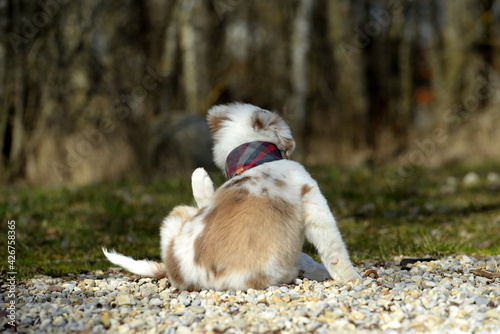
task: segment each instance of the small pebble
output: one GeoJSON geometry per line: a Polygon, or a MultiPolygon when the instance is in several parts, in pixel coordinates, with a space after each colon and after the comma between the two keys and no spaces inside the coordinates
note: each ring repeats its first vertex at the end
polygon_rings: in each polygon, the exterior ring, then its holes
{"type": "Polygon", "coordinates": [[[131,299],[128,293],[121,293],[116,296],[115,300],[118,305],[128,305],[132,304],[131,299]]]}
{"type": "Polygon", "coordinates": [[[152,298],[149,302],[149,304],[154,306],[158,306],[163,304],[163,301],[158,298],[152,298]]]}
{"type": "Polygon", "coordinates": [[[206,311],[204,307],[198,306],[191,306],[189,309],[193,312],[199,314],[205,313],[205,311],[206,311]]]}

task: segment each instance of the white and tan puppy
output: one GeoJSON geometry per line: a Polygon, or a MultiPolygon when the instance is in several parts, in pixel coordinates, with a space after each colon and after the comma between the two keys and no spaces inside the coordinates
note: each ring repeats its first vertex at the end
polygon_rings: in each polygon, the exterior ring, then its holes
{"type": "Polygon", "coordinates": [[[305,277],[318,280],[331,278],[341,281],[351,281],[360,277],[352,265],[332,213],[316,182],[298,162],[288,160],[295,147],[289,128],[279,115],[252,105],[235,103],[212,107],[208,113],[208,122],[213,134],[214,144],[213,152],[216,165],[226,172],[229,180],[215,191],[210,178],[203,168],[196,169],[192,176],[192,188],[197,207],[177,206],[164,221],[160,229],[162,263],[143,260],[138,261],[120,254],[103,249],[105,255],[112,262],[136,274],[157,277],[168,277],[171,284],[179,289],[195,290],[202,289],[263,289],[271,285],[292,282],[300,273],[305,277]],[[301,251],[305,237],[316,247],[325,266],[315,262],[301,251]]]}

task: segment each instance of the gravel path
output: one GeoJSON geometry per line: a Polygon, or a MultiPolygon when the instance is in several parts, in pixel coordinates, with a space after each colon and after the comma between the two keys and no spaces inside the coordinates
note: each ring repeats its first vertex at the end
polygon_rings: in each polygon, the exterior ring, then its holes
{"type": "MultiPolygon", "coordinates": [[[[74,332],[97,333],[251,333],[351,333],[416,333],[423,332],[446,333],[500,333],[500,278],[495,278],[499,273],[500,256],[477,258],[465,256],[453,256],[433,261],[408,264],[406,270],[399,268],[400,258],[381,266],[365,263],[357,268],[363,274],[367,275],[361,284],[343,284],[335,281],[319,282],[298,279],[295,285],[272,286],[266,290],[189,292],[172,289],[166,280],[147,279],[129,275],[125,272],[114,270],[105,273],[100,271],[63,279],[41,276],[16,285],[16,313],[19,333],[67,333],[74,332]]],[[[8,327],[5,306],[10,302],[7,298],[8,282],[3,282],[1,287],[2,319],[1,330],[8,327]]]]}

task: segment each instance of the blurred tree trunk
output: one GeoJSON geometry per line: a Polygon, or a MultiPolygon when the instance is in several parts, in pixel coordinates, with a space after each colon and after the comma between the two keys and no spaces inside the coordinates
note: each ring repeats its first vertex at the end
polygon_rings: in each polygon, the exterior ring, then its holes
{"type": "Polygon", "coordinates": [[[206,81],[208,77],[207,69],[207,45],[208,39],[206,35],[207,30],[207,14],[204,2],[193,0],[182,0],[179,16],[180,42],[182,51],[183,79],[183,89],[186,95],[186,109],[194,112],[201,113],[205,111],[207,107],[204,98],[208,94],[206,81]]]}
{"type": "Polygon", "coordinates": [[[305,156],[304,147],[301,143],[305,142],[305,132],[307,120],[307,101],[309,90],[309,82],[310,78],[309,71],[309,59],[308,57],[311,46],[311,20],[315,2],[310,0],[299,0],[293,22],[292,35],[290,46],[291,60],[291,76],[292,94],[288,108],[290,113],[288,116],[291,128],[297,141],[300,143],[297,147],[295,156],[302,160],[305,156]]]}
{"type": "Polygon", "coordinates": [[[400,98],[395,109],[391,113],[389,117],[394,120],[394,129],[396,136],[399,140],[399,145],[398,152],[407,145],[411,135],[411,124],[413,116],[413,69],[414,57],[413,53],[415,52],[414,43],[415,37],[418,30],[416,15],[416,5],[412,3],[407,6],[407,14],[402,10],[394,15],[390,34],[400,40],[398,48],[398,62],[397,66],[399,73],[400,98]]]}
{"type": "MultiPolygon", "coordinates": [[[[25,60],[19,53],[19,48],[28,41],[26,38],[14,38],[21,35],[22,23],[24,18],[23,13],[24,8],[32,9],[34,5],[24,2],[14,2],[6,4],[2,10],[4,15],[10,19],[4,21],[5,26],[1,27],[7,31],[12,31],[10,35],[5,34],[1,41],[4,58],[1,62],[5,66],[1,71],[5,74],[0,77],[2,80],[1,98],[2,114],[0,118],[0,148],[3,154],[0,160],[1,165],[0,168],[1,173],[0,180],[22,176],[22,168],[24,160],[23,151],[23,144],[25,136],[25,127],[23,122],[25,115],[25,97],[27,94],[24,81],[26,77],[24,64],[25,60]]],[[[31,35],[35,35],[37,31],[28,27],[25,33],[31,35]]]]}
{"type": "Polygon", "coordinates": [[[493,56],[492,63],[493,69],[500,72],[500,22],[498,8],[500,8],[500,0],[494,0],[493,7],[497,9],[496,12],[494,10],[490,12],[486,18],[490,20],[491,35],[490,36],[491,40],[489,42],[492,46],[492,58],[493,56]]]}
{"type": "MultiPolygon", "coordinates": [[[[494,64],[494,50],[495,46],[494,27],[493,23],[495,14],[494,9],[494,0],[480,0],[480,21],[483,26],[484,32],[482,38],[477,43],[477,48],[484,62],[480,71],[480,76],[485,85],[490,85],[489,70],[494,64]]],[[[483,109],[488,105],[489,99],[489,95],[485,98],[480,100],[479,108],[483,109]]]]}
{"type": "MultiPolygon", "coordinates": [[[[462,92],[464,82],[463,71],[466,66],[468,52],[474,40],[474,28],[464,22],[470,17],[475,0],[459,0],[452,2],[445,2],[444,17],[443,25],[439,22],[442,18],[438,2],[430,1],[432,13],[432,22],[434,30],[432,35],[433,39],[430,51],[430,65],[432,70],[433,84],[433,88],[436,97],[435,106],[436,110],[444,110],[450,108],[454,102],[459,101],[459,97],[462,92]]],[[[427,114],[428,122],[423,131],[429,131],[430,125],[436,122],[442,124],[443,120],[437,117],[439,114],[432,116],[427,114]]]]}
{"type": "Polygon", "coordinates": [[[327,1],[328,41],[333,47],[333,56],[337,77],[335,91],[337,119],[338,143],[338,151],[342,157],[354,151],[361,155],[358,159],[364,160],[366,152],[365,130],[367,126],[367,93],[365,89],[366,85],[364,73],[366,66],[364,55],[365,49],[370,43],[369,39],[358,27],[354,12],[354,3],[345,1],[327,1]]]}

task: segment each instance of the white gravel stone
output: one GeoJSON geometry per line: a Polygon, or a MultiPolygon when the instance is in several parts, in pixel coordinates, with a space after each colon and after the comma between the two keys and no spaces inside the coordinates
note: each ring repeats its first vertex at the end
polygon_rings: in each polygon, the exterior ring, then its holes
{"type": "MultiPolygon", "coordinates": [[[[360,274],[373,268],[378,274],[378,279],[373,275],[364,279],[360,285],[332,281],[320,282],[298,279],[295,284],[270,287],[266,290],[228,291],[205,290],[197,292],[180,291],[169,286],[168,282],[147,278],[133,279],[125,272],[114,270],[110,273],[99,272],[62,279],[40,276],[17,285],[16,305],[20,332],[27,333],[109,332],[114,333],[218,333],[278,332],[289,333],[301,332],[334,333],[356,332],[365,333],[416,333],[420,332],[445,333],[497,333],[500,319],[500,279],[493,280],[473,275],[469,270],[474,269],[497,271],[500,264],[500,256],[478,258],[460,255],[447,257],[436,261],[411,264],[411,271],[401,270],[395,262],[388,262],[381,266],[372,266],[368,263],[358,266],[360,274]]],[[[0,301],[6,302],[4,293],[0,301]]],[[[2,292],[8,287],[4,282],[2,292]]],[[[2,328],[6,323],[3,317],[2,328]]]]}

